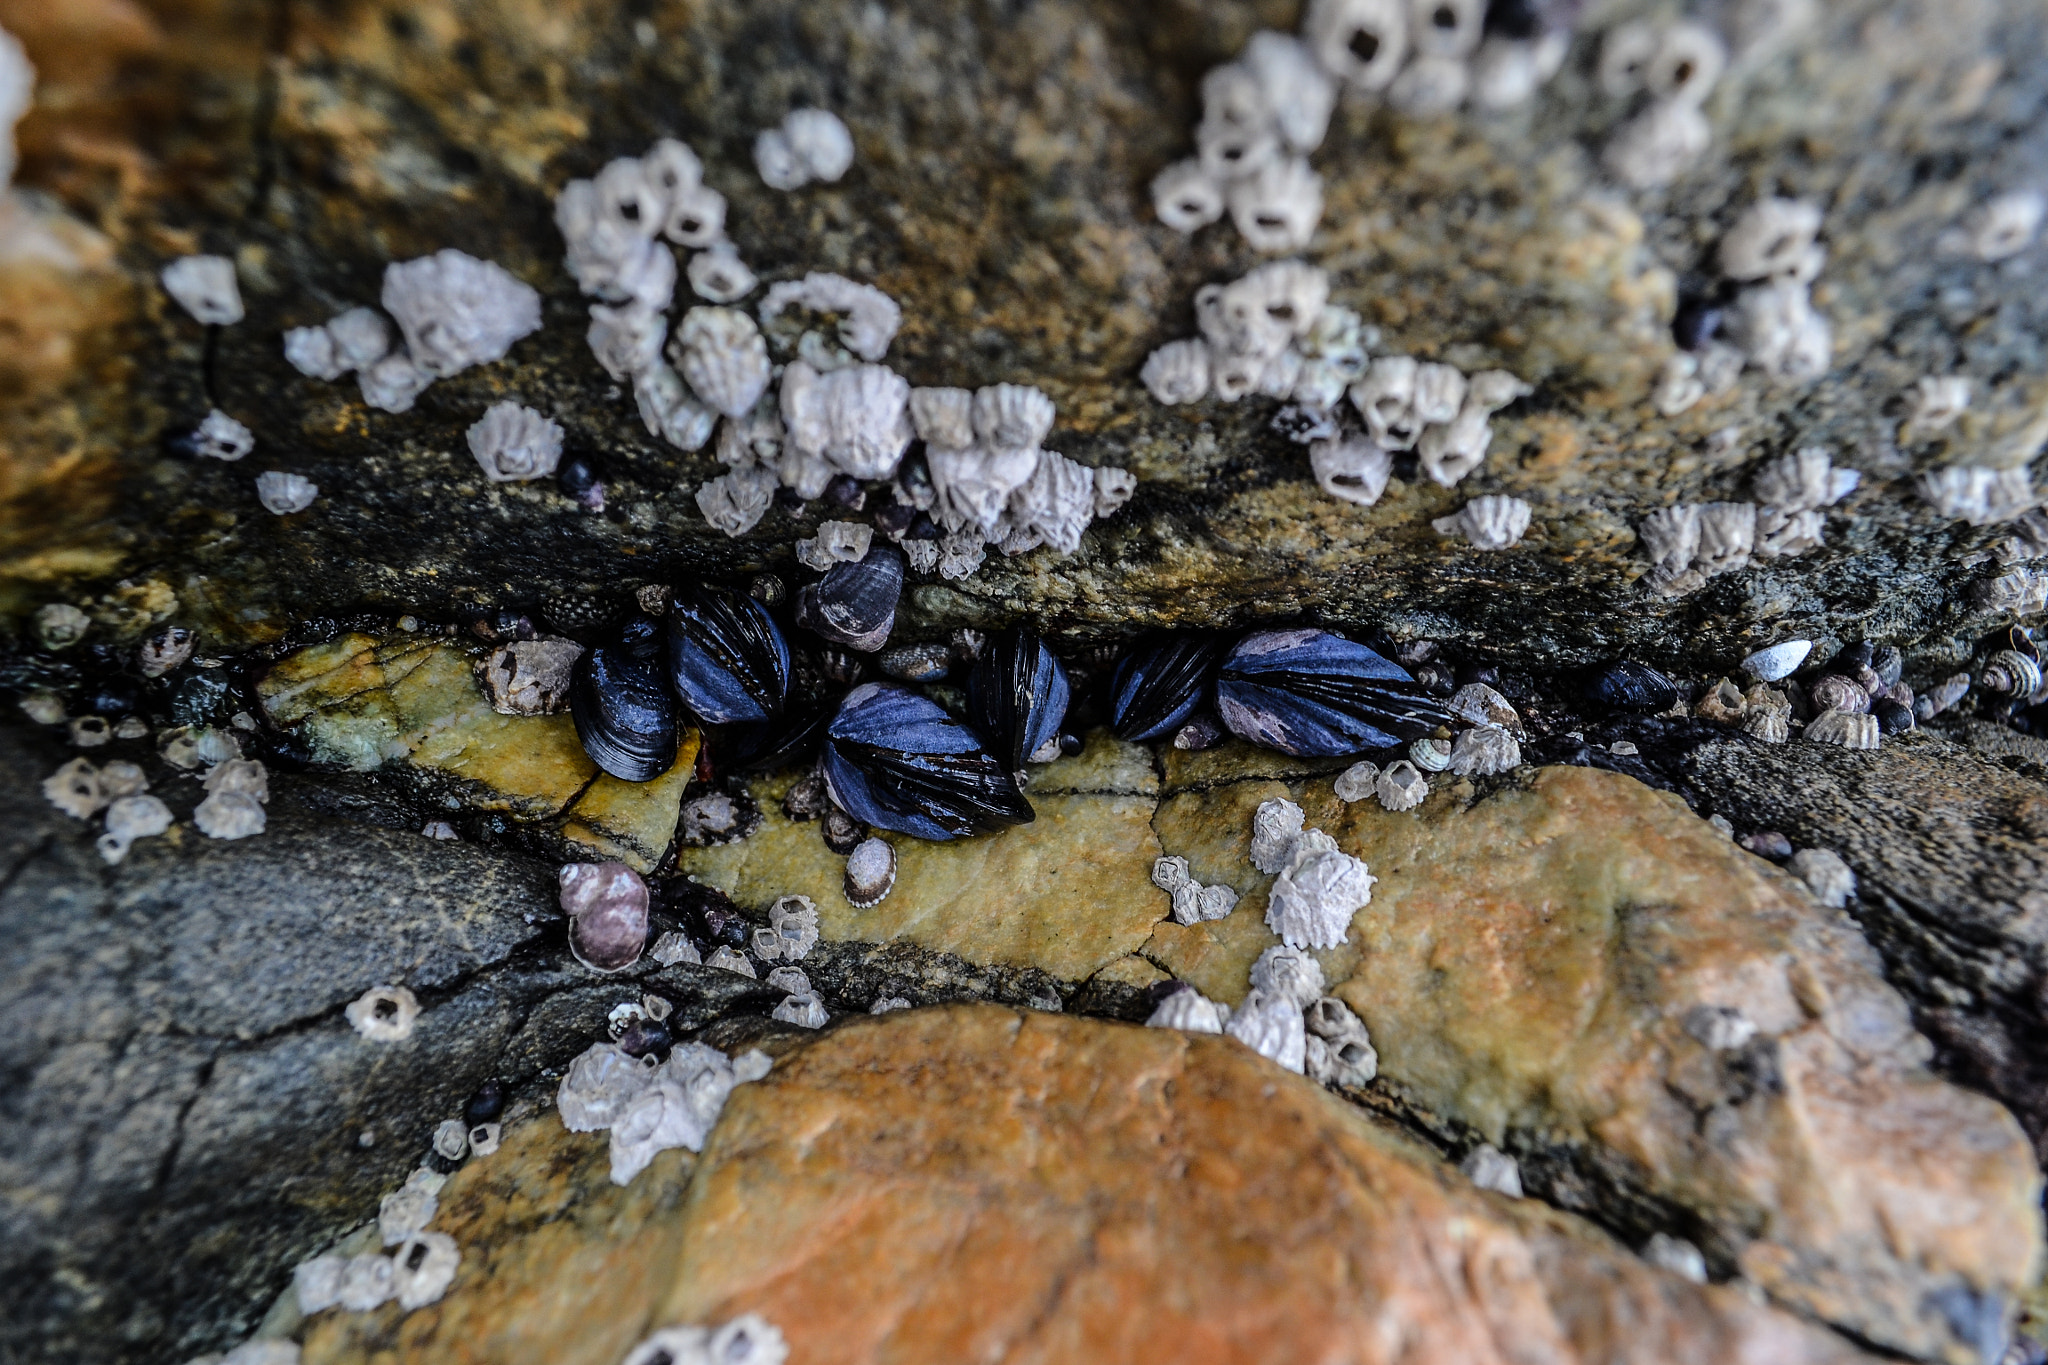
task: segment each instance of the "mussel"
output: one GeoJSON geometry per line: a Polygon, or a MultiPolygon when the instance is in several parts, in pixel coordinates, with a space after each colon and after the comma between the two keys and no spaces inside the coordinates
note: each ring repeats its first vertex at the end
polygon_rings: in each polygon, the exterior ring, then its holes
{"type": "Polygon", "coordinates": [[[892,683],[867,683],[849,692],[827,729],[821,765],[833,800],[848,814],[874,827],[941,841],[1032,821],[1035,814],[1014,783],[1009,766],[983,748],[970,730],[926,698],[892,683]]]}
{"type": "Polygon", "coordinates": [[[907,565],[901,552],[886,544],[873,544],[861,561],[836,563],[819,582],[806,587],[797,595],[796,622],[834,643],[869,654],[882,649],[892,629],[907,565]]]}
{"type": "Polygon", "coordinates": [[[1238,642],[1223,662],[1216,681],[1217,709],[1226,727],[1246,741],[1300,756],[1338,756],[1395,745],[1424,736],[1450,720],[1449,712],[1401,667],[1363,645],[1325,630],[1257,631],[1238,642]]]}
{"type": "Polygon", "coordinates": [[[1125,741],[1142,742],[1170,734],[1192,714],[1205,698],[1216,665],[1228,648],[1227,638],[1207,632],[1188,632],[1150,637],[1118,661],[1111,680],[1112,726],[1125,741]]]}
{"type": "Polygon", "coordinates": [[[683,705],[699,722],[709,725],[762,725],[779,716],[787,699],[791,670],[790,648],[765,606],[754,598],[724,589],[688,586],[673,590],[666,620],[668,677],[683,705]]]}
{"type": "Polygon", "coordinates": [[[1642,713],[1669,710],[1681,697],[1675,683],[1653,668],[1630,660],[1619,660],[1603,667],[1590,678],[1586,686],[1588,700],[1617,710],[1642,713]]]}
{"type": "Polygon", "coordinates": [[[661,668],[659,627],[652,619],[636,615],[628,620],[613,639],[584,653],[576,662],[570,694],[571,713],[584,750],[603,771],[624,781],[646,782],[666,772],[676,760],[678,747],[678,709],[661,668]]]}
{"type": "Polygon", "coordinates": [[[1047,762],[1059,755],[1059,731],[1068,707],[1071,692],[1064,667],[1035,633],[1020,626],[1011,628],[986,645],[970,673],[967,685],[968,714],[972,723],[1012,771],[1021,770],[1026,761],[1047,762]]]}

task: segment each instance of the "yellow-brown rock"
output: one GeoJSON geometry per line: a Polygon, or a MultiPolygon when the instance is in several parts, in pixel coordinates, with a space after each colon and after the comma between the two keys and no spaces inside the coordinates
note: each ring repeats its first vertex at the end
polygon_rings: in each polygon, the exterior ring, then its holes
{"type": "Polygon", "coordinates": [[[443,1196],[443,1222],[471,1256],[443,1304],[408,1317],[328,1315],[306,1337],[306,1365],[459,1361],[482,1365],[564,1365],[616,1361],[626,1342],[657,1326],[759,1312],[780,1327],[804,1365],[1018,1362],[1456,1361],[1461,1365],[1616,1365],[1672,1361],[1849,1362],[1868,1359],[1844,1341],[1724,1287],[1699,1287],[1649,1266],[1565,1214],[1479,1192],[1446,1165],[1300,1077],[1281,1072],[1234,1041],[983,1006],[955,1006],[857,1021],[780,1060],[767,1080],[737,1088],[701,1157],[677,1216],[644,1212],[666,1198],[678,1167],[659,1164],[623,1193],[606,1187],[596,1143],[539,1118],[522,1141],[457,1177],[443,1196]]]}

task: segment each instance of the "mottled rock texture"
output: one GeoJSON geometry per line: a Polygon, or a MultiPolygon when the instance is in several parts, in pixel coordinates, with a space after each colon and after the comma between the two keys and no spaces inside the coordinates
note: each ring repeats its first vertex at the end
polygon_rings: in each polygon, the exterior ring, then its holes
{"type": "Polygon", "coordinates": [[[1726,1359],[1845,1363],[1870,1356],[1726,1286],[1699,1287],[1647,1266],[1566,1215],[1484,1194],[1419,1147],[1231,1041],[971,1005],[855,1022],[783,1057],[765,1081],[738,1088],[670,1213],[687,1157],[622,1194],[605,1188],[595,1143],[542,1118],[505,1153],[461,1176],[444,1197],[464,1238],[490,1248],[439,1307],[404,1318],[328,1315],[308,1335],[308,1361],[606,1362],[652,1327],[758,1312],[782,1328],[797,1359],[824,1362],[1311,1359],[1608,1362],[1726,1359]],[[592,1231],[565,1233],[542,1212],[592,1231]]]}
{"type": "Polygon", "coordinates": [[[1255,260],[1226,225],[1183,239],[1152,219],[1145,184],[1190,149],[1200,75],[1262,26],[1293,27],[1293,4],[935,6],[897,12],[799,2],[741,6],[337,3],[74,9],[62,24],[17,1],[1,12],[53,75],[23,130],[23,174],[114,244],[109,265],[43,272],[19,288],[80,299],[23,315],[55,318],[36,380],[5,399],[17,555],[6,571],[19,606],[145,571],[178,592],[180,612],[227,641],[272,638],[309,611],[457,609],[610,592],[680,573],[780,568],[816,518],[776,510],[737,546],[705,527],[689,495],[716,467],[654,443],[583,345],[584,305],[562,267],[549,202],[564,181],[672,133],[693,143],[730,206],[729,232],[765,282],[827,268],[880,284],[906,309],[890,360],[916,384],[1038,383],[1059,402],[1053,446],[1088,464],[1125,464],[1144,479],[1136,500],[1066,560],[1041,551],[909,593],[906,632],[1021,615],[1064,633],[1123,633],[1138,621],[1207,622],[1309,613],[1461,638],[1526,658],[1578,657],[1631,645],[1662,656],[1731,651],[1761,622],[1940,648],[1967,616],[1957,555],[1991,535],[1941,521],[1907,491],[1911,471],[1939,461],[2017,462],[2034,453],[2044,386],[2032,251],[1996,266],[1934,249],[1974,203],[2048,166],[2048,72],[2007,56],[2039,44],[2038,10],[1986,0],[1832,4],[1781,52],[1732,71],[1710,101],[1711,151],[1669,191],[1630,196],[1602,178],[1596,153],[1628,111],[1592,81],[1598,34],[1636,6],[1594,12],[1559,77],[1522,110],[1418,121],[1347,103],[1315,161],[1329,182],[1323,226],[1309,252],[1394,352],[1515,371],[1537,392],[1501,417],[1490,463],[1453,492],[1403,474],[1370,511],[1318,495],[1301,452],[1265,429],[1271,401],[1160,409],[1134,378],[1151,347],[1192,330],[1192,291],[1255,260]],[[1671,421],[1647,404],[1678,294],[1711,284],[1714,241],[1742,208],[1766,191],[1824,204],[1829,259],[1815,294],[1837,337],[1832,373],[1811,387],[1771,387],[1755,375],[1671,421]],[[280,333],[375,299],[384,263],[451,246],[497,261],[542,291],[546,326],[502,361],[437,384],[402,417],[366,409],[352,385],[308,381],[284,365],[280,333]],[[1677,602],[1643,595],[1632,525],[1663,504],[1741,495],[1755,461],[1815,441],[1864,474],[1864,488],[1830,518],[1827,551],[1733,574],[1677,602]],[[609,511],[586,515],[547,485],[486,485],[464,454],[461,433],[492,400],[542,406],[607,467],[609,511]],[[253,426],[263,462],[314,478],[323,500],[301,518],[262,513],[243,468],[158,460],[156,437],[215,404],[253,426]],[[858,153],[845,181],[786,195],[762,187],[747,154],[754,132],[811,100],[847,119],[858,153]],[[147,281],[164,258],[197,247],[236,257],[249,318],[209,338],[147,281]],[[1483,555],[1435,535],[1429,520],[1489,491],[1529,498],[1537,528],[1517,551],[1483,555]],[[1902,445],[1900,395],[1925,373],[1975,379],[1978,405],[1947,435],[1902,445]]]}

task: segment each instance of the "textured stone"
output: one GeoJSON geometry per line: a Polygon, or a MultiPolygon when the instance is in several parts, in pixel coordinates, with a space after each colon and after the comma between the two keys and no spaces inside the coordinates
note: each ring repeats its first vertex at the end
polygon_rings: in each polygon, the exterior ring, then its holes
{"type": "Polygon", "coordinates": [[[615,1332],[758,1311],[788,1336],[794,1360],[821,1362],[1348,1359],[1391,1363],[1420,1356],[1488,1364],[1539,1359],[1574,1365],[1746,1358],[1792,1364],[1868,1360],[1847,1343],[1721,1286],[1701,1287],[1654,1269],[1565,1214],[1483,1194],[1419,1147],[1231,1041],[979,1006],[905,1012],[855,1021],[780,1059],[765,1080],[736,1088],[674,1214],[669,1213],[688,1163],[666,1155],[628,1191],[607,1191],[597,1143],[539,1119],[490,1164],[458,1175],[441,1197],[458,1241],[486,1248],[435,1313],[325,1317],[307,1334],[307,1365],[466,1359],[493,1365],[616,1360],[615,1332]]]}

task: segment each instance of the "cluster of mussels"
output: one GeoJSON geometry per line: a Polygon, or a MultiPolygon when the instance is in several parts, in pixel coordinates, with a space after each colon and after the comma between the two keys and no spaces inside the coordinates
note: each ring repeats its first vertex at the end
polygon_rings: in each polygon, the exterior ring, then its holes
{"type": "MultiPolygon", "coordinates": [[[[966,720],[956,719],[920,689],[894,681],[864,681],[837,694],[808,700],[795,685],[798,659],[769,605],[749,593],[687,584],[668,592],[664,619],[639,614],[577,660],[568,701],[583,748],[606,773],[633,783],[652,780],[674,765],[684,717],[703,727],[709,764],[729,771],[785,767],[814,760],[830,801],[858,822],[939,841],[1032,821],[1034,812],[1022,794],[1025,766],[1079,751],[1079,741],[1062,731],[1074,692],[1066,666],[1034,631],[1015,626],[981,647],[966,680],[966,720]]],[[[1138,743],[1171,736],[1180,748],[1208,747],[1226,731],[1249,742],[1301,756],[1342,756],[1398,746],[1430,736],[1453,715],[1424,682],[1373,649],[1325,629],[1260,630],[1240,637],[1204,632],[1171,633],[1144,640],[1115,663],[1104,700],[1113,730],[1138,743]]],[[[901,581],[901,563],[886,553],[835,566],[797,597],[795,620],[830,640],[872,653],[886,639],[901,581]]],[[[841,682],[855,682],[858,668],[836,667],[841,682]]]]}

